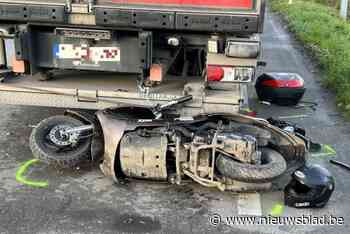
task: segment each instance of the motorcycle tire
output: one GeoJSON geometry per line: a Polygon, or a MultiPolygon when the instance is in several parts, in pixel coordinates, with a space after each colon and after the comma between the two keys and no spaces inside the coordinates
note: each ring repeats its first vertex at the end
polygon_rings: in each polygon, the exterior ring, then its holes
{"type": "Polygon", "coordinates": [[[30,147],[34,157],[48,164],[55,165],[66,168],[73,167],[82,162],[90,158],[91,142],[90,137],[81,139],[79,139],[76,145],[62,149],[58,147],[48,140],[48,135],[54,127],[59,125],[63,125],[71,127],[76,127],[84,125],[84,123],[74,118],[67,116],[53,116],[42,121],[34,128],[31,134],[30,139],[30,147]]]}
{"type": "Polygon", "coordinates": [[[216,162],[216,167],[219,172],[224,176],[235,180],[250,183],[259,183],[270,182],[280,176],[286,171],[287,167],[286,162],[282,155],[276,151],[268,148],[261,148],[262,156],[261,154],[262,164],[258,165],[251,164],[245,163],[240,162],[228,156],[221,154],[217,157],[216,162]]]}

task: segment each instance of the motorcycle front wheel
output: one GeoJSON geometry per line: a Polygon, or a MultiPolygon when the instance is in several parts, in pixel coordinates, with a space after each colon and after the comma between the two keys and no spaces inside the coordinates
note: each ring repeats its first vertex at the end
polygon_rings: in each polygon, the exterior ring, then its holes
{"type": "Polygon", "coordinates": [[[91,137],[84,137],[78,136],[72,140],[70,137],[60,135],[60,130],[67,129],[84,125],[84,123],[74,118],[67,116],[54,116],[41,121],[33,130],[30,137],[30,147],[34,157],[46,163],[63,167],[73,167],[89,158],[91,153],[91,137]]]}

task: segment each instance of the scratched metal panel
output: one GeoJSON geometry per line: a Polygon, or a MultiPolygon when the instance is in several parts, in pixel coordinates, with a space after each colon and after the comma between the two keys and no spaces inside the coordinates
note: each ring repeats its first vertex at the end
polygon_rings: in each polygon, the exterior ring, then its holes
{"type": "Polygon", "coordinates": [[[258,17],[249,15],[212,15],[204,14],[182,13],[177,13],[176,18],[176,29],[191,30],[205,31],[232,32],[238,32],[243,33],[241,32],[252,33],[258,31],[258,17]]]}
{"type": "Polygon", "coordinates": [[[37,21],[52,22],[61,23],[65,21],[65,11],[64,6],[57,6],[37,5],[28,5],[25,15],[31,21],[37,21]]]}
{"type": "Polygon", "coordinates": [[[24,18],[24,16],[23,5],[11,4],[0,4],[0,19],[11,20],[23,20],[24,18]]]}
{"type": "Polygon", "coordinates": [[[12,4],[0,3],[0,19],[7,20],[25,21],[30,22],[53,22],[60,23],[65,22],[66,19],[64,6],[48,5],[41,5],[19,4],[12,4]]]}
{"type": "Polygon", "coordinates": [[[95,14],[96,20],[96,24],[99,25],[105,25],[124,26],[131,26],[133,21],[133,17],[131,13],[131,12],[120,10],[114,9],[110,9],[96,8],[95,14]]]}
{"type": "Polygon", "coordinates": [[[149,28],[163,28],[172,29],[174,28],[175,14],[176,13],[171,12],[167,12],[143,11],[139,11],[133,13],[134,18],[133,23],[135,26],[149,28]]]}
{"type": "Polygon", "coordinates": [[[131,27],[152,28],[160,28],[173,29],[175,25],[175,12],[148,11],[140,11],[134,10],[130,11],[126,10],[111,9],[105,8],[96,8],[96,24],[99,25],[125,26],[131,27]]]}

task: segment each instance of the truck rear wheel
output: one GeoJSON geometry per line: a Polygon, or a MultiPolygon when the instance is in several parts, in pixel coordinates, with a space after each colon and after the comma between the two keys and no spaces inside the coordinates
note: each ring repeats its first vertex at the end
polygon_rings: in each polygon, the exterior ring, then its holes
{"type": "Polygon", "coordinates": [[[67,116],[53,116],[42,121],[34,128],[30,137],[30,147],[34,157],[44,162],[62,167],[73,167],[89,158],[91,146],[91,137],[85,137],[84,138],[78,137],[72,144],[72,139],[68,139],[68,138],[59,134],[59,129],[76,127],[84,125],[84,123],[74,118],[67,116]]]}
{"type": "Polygon", "coordinates": [[[216,166],[219,172],[223,175],[229,178],[244,182],[257,183],[270,182],[281,175],[286,171],[287,167],[286,162],[282,155],[276,151],[268,148],[261,148],[262,155],[261,156],[262,160],[262,164],[256,165],[246,163],[242,163],[237,161],[230,157],[220,154],[216,161],[216,166]]]}

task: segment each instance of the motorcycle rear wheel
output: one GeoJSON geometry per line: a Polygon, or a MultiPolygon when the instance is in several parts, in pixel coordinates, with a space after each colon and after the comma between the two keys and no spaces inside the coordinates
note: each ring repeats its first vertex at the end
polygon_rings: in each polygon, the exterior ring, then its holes
{"type": "Polygon", "coordinates": [[[217,157],[216,162],[216,168],[222,175],[235,180],[250,183],[259,183],[270,182],[280,176],[286,171],[287,167],[286,161],[281,154],[274,150],[269,148],[264,147],[260,149],[262,153],[261,157],[262,159],[262,164],[258,165],[251,164],[245,163],[240,162],[228,156],[221,154],[217,157]]]}

